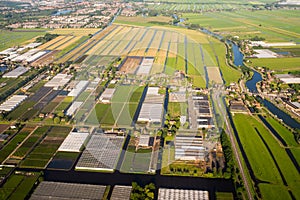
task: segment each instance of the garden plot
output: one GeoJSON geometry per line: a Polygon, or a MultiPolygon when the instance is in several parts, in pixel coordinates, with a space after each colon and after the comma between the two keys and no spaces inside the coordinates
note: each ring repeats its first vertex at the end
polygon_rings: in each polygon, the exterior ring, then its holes
{"type": "Polygon", "coordinates": [[[45,168],[48,163],[51,159],[59,147],[71,130],[71,128],[67,127],[52,126],[45,130],[46,134],[42,141],[39,142],[29,154],[21,163],[20,167],[25,168],[31,167],[32,168],[45,168]]]}

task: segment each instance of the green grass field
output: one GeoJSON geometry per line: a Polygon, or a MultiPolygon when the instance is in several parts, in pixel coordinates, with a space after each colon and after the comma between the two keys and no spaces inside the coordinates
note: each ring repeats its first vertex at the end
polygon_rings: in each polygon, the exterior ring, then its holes
{"type": "MultiPolygon", "coordinates": [[[[27,31],[16,31],[0,30],[0,51],[15,46],[17,46],[25,42],[26,41],[38,36],[42,36],[42,35],[46,34],[46,30],[41,29],[38,31],[39,30],[27,31]]],[[[34,42],[33,40],[32,42],[34,42]]]]}
{"type": "Polygon", "coordinates": [[[168,112],[171,118],[175,118],[183,115],[186,116],[187,114],[187,105],[186,103],[170,102],[168,104],[168,112]]]}
{"type": "Polygon", "coordinates": [[[130,17],[118,16],[115,22],[113,23],[118,24],[123,24],[139,26],[168,26],[170,21],[173,19],[169,17],[160,16],[158,17],[144,17],[140,16],[130,17]]]}
{"type": "Polygon", "coordinates": [[[274,70],[280,72],[284,72],[295,71],[300,70],[300,64],[299,66],[300,61],[300,57],[296,57],[292,58],[267,58],[251,59],[249,60],[253,63],[249,64],[254,67],[257,66],[262,67],[266,67],[272,70],[274,70]]]}
{"type": "Polygon", "coordinates": [[[241,10],[243,11],[229,12],[210,12],[204,13],[200,15],[199,14],[189,13],[183,14],[183,18],[185,18],[187,23],[199,24],[203,27],[207,28],[224,36],[230,35],[233,36],[238,36],[242,39],[250,39],[255,36],[262,37],[268,42],[287,42],[291,41],[299,42],[299,31],[300,33],[299,24],[299,10],[277,10],[269,11],[265,10],[255,11],[251,11],[241,10]]]}
{"type": "MultiPolygon", "coordinates": [[[[300,177],[295,167],[285,151],[285,149],[281,147],[275,139],[267,129],[256,118],[249,115],[241,114],[235,114],[233,118],[242,144],[248,158],[251,166],[257,179],[266,181],[270,182],[267,188],[278,188],[278,190],[273,190],[280,195],[284,194],[287,189],[284,186],[278,170],[274,162],[276,162],[286,181],[288,186],[291,190],[294,196],[298,199],[300,194],[296,188],[299,186],[298,181],[300,177]],[[273,160],[269,151],[271,151],[273,155],[275,160],[273,160]],[[255,128],[258,130],[259,134],[256,131],[255,128]],[[259,135],[260,133],[262,140],[259,135]],[[263,141],[265,141],[265,145],[263,141]]],[[[262,196],[268,196],[267,189],[261,190],[262,196]]]]}
{"type": "Polygon", "coordinates": [[[300,144],[297,143],[292,132],[290,131],[279,122],[275,119],[269,116],[266,119],[272,126],[277,132],[284,140],[286,142],[289,147],[300,147],[300,144]]]}

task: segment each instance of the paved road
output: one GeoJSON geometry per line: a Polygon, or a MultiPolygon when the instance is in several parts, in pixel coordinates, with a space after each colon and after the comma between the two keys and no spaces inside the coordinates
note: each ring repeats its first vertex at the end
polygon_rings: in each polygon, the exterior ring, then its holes
{"type": "Polygon", "coordinates": [[[251,192],[249,184],[246,177],[245,172],[242,165],[240,155],[238,152],[237,148],[232,131],[230,127],[231,127],[229,122],[228,121],[228,117],[225,109],[223,109],[227,107],[224,104],[223,98],[224,94],[224,88],[220,86],[218,88],[214,88],[213,91],[213,97],[216,102],[217,107],[218,106],[220,111],[222,112],[222,116],[224,117],[224,121],[226,125],[226,133],[229,135],[233,150],[234,153],[237,160],[240,172],[242,176],[243,181],[248,195],[248,199],[253,200],[253,195],[252,197],[251,192]]]}

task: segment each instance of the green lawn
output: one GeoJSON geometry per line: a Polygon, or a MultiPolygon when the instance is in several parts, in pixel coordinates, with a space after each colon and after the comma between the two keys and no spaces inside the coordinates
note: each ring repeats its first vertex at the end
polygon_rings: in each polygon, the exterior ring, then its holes
{"type": "Polygon", "coordinates": [[[122,172],[142,173],[146,173],[149,169],[149,167],[151,160],[152,150],[150,149],[146,149],[148,150],[139,150],[136,152],[127,150],[125,154],[125,157],[122,164],[121,169],[122,172]]]}
{"type": "Polygon", "coordinates": [[[175,118],[182,115],[187,115],[187,110],[186,112],[187,106],[187,104],[185,103],[173,102],[169,102],[168,105],[168,112],[171,118],[175,118]]]}

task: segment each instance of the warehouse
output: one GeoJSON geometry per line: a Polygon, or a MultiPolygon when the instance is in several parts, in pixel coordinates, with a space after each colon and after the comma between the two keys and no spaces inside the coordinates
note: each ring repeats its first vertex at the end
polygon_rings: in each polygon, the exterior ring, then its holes
{"type": "Polygon", "coordinates": [[[106,103],[110,103],[112,98],[115,91],[115,88],[106,88],[105,90],[101,95],[99,99],[101,102],[106,103]]]}
{"type": "Polygon", "coordinates": [[[9,112],[16,108],[19,104],[23,102],[27,97],[26,95],[13,95],[0,105],[0,110],[3,111],[9,112]]]}
{"type": "Polygon", "coordinates": [[[25,53],[21,55],[19,55],[16,57],[12,59],[12,61],[17,62],[25,61],[40,50],[36,49],[32,49],[30,50],[25,53]]]}
{"type": "Polygon", "coordinates": [[[211,107],[209,100],[207,95],[201,94],[202,95],[198,94],[200,95],[195,95],[191,97],[190,96],[189,105],[189,113],[191,120],[192,127],[196,129],[201,128],[210,128],[214,127],[213,122],[211,107]]]}
{"type": "Polygon", "coordinates": [[[88,138],[89,134],[90,133],[82,132],[70,132],[68,136],[65,139],[59,148],[58,151],[73,152],[80,152],[80,151],[82,147],[85,143],[88,138]]]}
{"type": "Polygon", "coordinates": [[[7,73],[2,76],[4,78],[17,78],[28,71],[28,69],[24,67],[20,66],[21,67],[16,68],[13,70],[7,73]]]}

